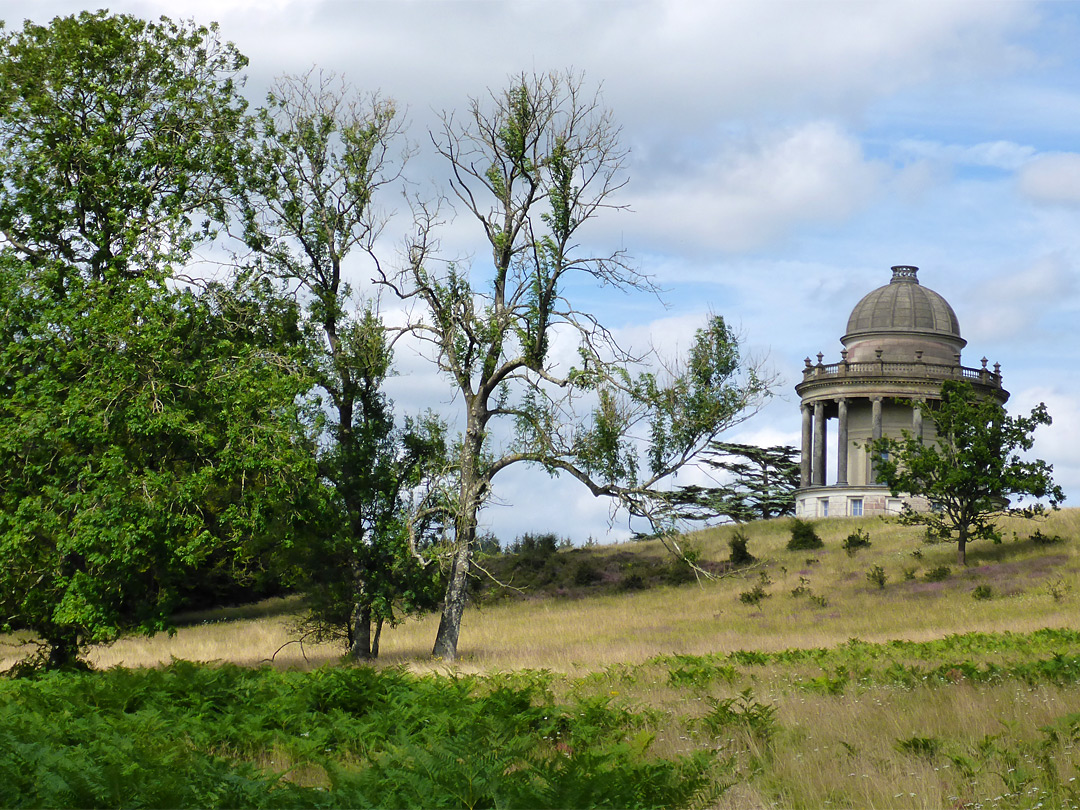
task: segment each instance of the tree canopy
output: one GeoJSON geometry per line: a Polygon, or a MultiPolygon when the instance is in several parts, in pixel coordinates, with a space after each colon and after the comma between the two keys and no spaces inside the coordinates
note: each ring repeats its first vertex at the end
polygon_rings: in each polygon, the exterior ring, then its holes
{"type": "Polygon", "coordinates": [[[297,308],[266,296],[266,285],[246,280],[195,287],[178,283],[175,274],[199,239],[213,234],[231,203],[234,147],[241,139],[243,103],[233,79],[244,60],[210,28],[94,12],[7,34],[0,42],[0,527],[0,623],[30,629],[41,639],[50,665],[72,664],[85,644],[112,639],[125,627],[152,631],[168,627],[179,584],[212,554],[239,556],[255,542],[289,540],[319,507],[311,441],[304,428],[301,397],[310,385],[287,344],[297,330],[297,308]]]}
{"type": "Polygon", "coordinates": [[[1023,498],[1045,499],[1053,509],[1064,500],[1063,490],[1052,481],[1052,466],[1040,459],[1029,460],[1020,455],[1033,448],[1033,431],[1040,425],[1050,425],[1052,420],[1042,402],[1027,416],[1010,417],[998,400],[978,394],[968,382],[946,381],[942,387],[940,401],[918,403],[923,415],[936,426],[936,438],[927,442],[906,432],[901,439],[883,438],[871,444],[871,453],[880,454],[878,480],[888,485],[894,496],[905,494],[922,496],[930,503],[930,511],[916,511],[906,506],[902,518],[908,523],[924,525],[938,538],[957,542],[959,565],[966,565],[966,546],[969,540],[994,537],[994,518],[1004,513],[1033,517],[1045,511],[1042,503],[1023,504],[1023,498]],[[1015,506],[1009,503],[1014,496],[1020,499],[1015,506]]]}

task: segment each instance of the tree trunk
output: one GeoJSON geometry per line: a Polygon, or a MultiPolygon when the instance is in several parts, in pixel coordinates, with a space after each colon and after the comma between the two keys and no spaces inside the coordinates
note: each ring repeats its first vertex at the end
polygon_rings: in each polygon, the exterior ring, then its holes
{"type": "Polygon", "coordinates": [[[966,551],[967,531],[964,529],[960,529],[958,533],[958,553],[957,562],[958,566],[966,566],[966,551]]]}
{"type": "Polygon", "coordinates": [[[475,544],[477,515],[482,503],[487,482],[482,480],[480,469],[483,445],[482,419],[478,410],[482,404],[478,399],[470,403],[468,422],[461,456],[459,510],[455,523],[455,537],[456,547],[447,584],[441,619],[432,653],[432,657],[448,661],[456,660],[461,621],[466,602],[468,581],[475,544]]]}
{"type": "Polygon", "coordinates": [[[349,659],[354,661],[371,659],[371,623],[370,606],[355,603],[350,618],[350,630],[351,644],[347,655],[349,659]]]}
{"type": "Polygon", "coordinates": [[[45,638],[48,645],[48,655],[45,661],[45,667],[50,670],[73,669],[87,669],[87,665],[79,660],[79,652],[80,648],[77,634],[65,634],[45,638]]]}
{"type": "Polygon", "coordinates": [[[433,657],[447,661],[456,660],[461,621],[465,606],[467,594],[468,575],[471,564],[472,550],[472,540],[476,530],[474,526],[471,532],[465,531],[466,536],[458,536],[459,546],[454,555],[446,591],[441,619],[432,653],[433,657]]]}
{"type": "Polygon", "coordinates": [[[376,623],[375,632],[372,640],[371,649],[371,657],[373,660],[378,658],[381,633],[384,624],[384,620],[381,616],[376,623]]]}

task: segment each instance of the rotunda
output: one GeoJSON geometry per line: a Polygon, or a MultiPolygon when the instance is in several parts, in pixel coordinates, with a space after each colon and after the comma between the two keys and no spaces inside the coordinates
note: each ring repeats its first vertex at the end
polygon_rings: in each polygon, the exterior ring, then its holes
{"type": "Polygon", "coordinates": [[[876,482],[875,460],[867,450],[870,442],[883,436],[899,438],[904,431],[928,441],[933,439],[933,423],[924,424],[918,402],[939,399],[941,384],[948,379],[967,380],[979,392],[1005,402],[1010,394],[1002,388],[999,363],[989,370],[985,356],[977,368],[962,366],[961,352],[965,345],[954,310],[942,296],[919,283],[917,266],[893,266],[891,282],[865,295],[850,312],[839,363],[823,364],[824,354],[818,352],[816,365],[806,358],[802,381],[795,387],[801,401],[802,433],[800,488],[795,492],[797,517],[853,516],[898,513],[906,501],[915,509],[930,508],[925,499],[910,497],[892,498],[887,487],[876,482]],[[836,419],[835,458],[830,464],[828,421],[836,419]]]}

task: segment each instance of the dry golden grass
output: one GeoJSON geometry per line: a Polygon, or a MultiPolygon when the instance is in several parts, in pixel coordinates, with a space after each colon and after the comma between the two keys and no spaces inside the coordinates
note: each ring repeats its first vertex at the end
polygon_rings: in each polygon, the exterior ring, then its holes
{"type": "MultiPolygon", "coordinates": [[[[982,541],[969,545],[967,569],[955,568],[955,546],[921,544],[919,530],[872,518],[824,520],[815,525],[826,546],[820,552],[787,551],[789,519],[766,521],[745,526],[750,550],[761,562],[747,570],[717,580],[578,600],[540,599],[469,608],[464,618],[456,668],[468,672],[539,668],[578,675],[620,663],[637,663],[664,653],[702,654],[742,649],[772,651],[793,648],[830,647],[856,637],[867,642],[900,639],[922,641],[964,632],[1019,632],[1075,625],[1080,589],[1080,509],[1063,510],[1040,522],[1003,521],[1001,545],[982,541]],[[872,545],[851,557],[841,549],[843,539],[858,527],[869,533],[872,545]],[[750,589],[765,573],[770,596],[756,607],[739,602],[739,594],[750,589]],[[1025,539],[1036,529],[1067,538],[1062,543],[1040,547],[1025,539]],[[941,564],[953,567],[952,577],[942,583],[925,583],[924,572],[941,564]],[[883,591],[866,581],[867,569],[880,564],[889,579],[883,591]],[[829,603],[823,607],[790,592],[801,584],[829,603]],[[992,587],[992,599],[978,602],[970,594],[979,583],[992,587]],[[916,580],[904,581],[905,569],[915,569],[916,580]]],[[[151,666],[177,658],[199,661],[227,660],[251,666],[270,660],[285,667],[309,667],[336,660],[342,650],[331,645],[301,644],[287,605],[273,605],[261,617],[188,624],[171,636],[131,637],[90,651],[94,666],[151,666]]],[[[429,658],[439,616],[434,615],[383,630],[381,661],[387,665],[405,665],[420,671],[447,669],[447,665],[429,658]]],[[[688,538],[706,560],[725,560],[733,527],[719,527],[688,538]]],[[[11,645],[0,647],[0,668],[7,668],[21,653],[11,645]]],[[[628,546],[654,556],[662,551],[655,541],[628,546]]],[[[601,547],[595,553],[610,554],[614,549],[601,547]]]]}

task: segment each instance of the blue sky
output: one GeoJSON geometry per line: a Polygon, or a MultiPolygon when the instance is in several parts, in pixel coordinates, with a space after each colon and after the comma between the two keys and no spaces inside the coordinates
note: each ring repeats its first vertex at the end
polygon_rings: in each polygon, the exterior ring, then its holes
{"type": "MultiPolygon", "coordinates": [[[[521,71],[575,68],[601,88],[631,150],[627,186],[620,199],[633,210],[599,220],[587,237],[598,245],[621,246],[666,289],[666,309],[653,299],[598,292],[594,305],[625,340],[676,349],[712,311],[739,325],[749,350],[766,357],[783,381],[770,407],[726,437],[732,440],[798,444],[798,409],[793,390],[806,355],[837,361],[847,316],[862,295],[889,281],[891,264],[917,264],[922,282],[951,301],[968,344],[964,365],[1001,362],[1013,412],[1046,401],[1055,424],[1037,434],[1036,454],[1050,462],[1072,505],[1080,504],[1080,56],[1080,4],[1064,2],[816,2],[642,2],[559,0],[374,0],[203,0],[155,2],[111,2],[112,11],[214,20],[250,59],[248,91],[258,103],[274,76],[318,67],[344,74],[354,85],[393,97],[408,110],[411,137],[421,149],[407,171],[420,183],[437,182],[443,170],[425,145],[437,111],[456,108],[521,71]]],[[[549,482],[539,471],[514,471],[495,480],[496,499],[483,518],[504,540],[524,531],[554,531],[576,540],[626,537],[625,520],[608,529],[608,507],[571,482],[549,482]]],[[[400,356],[395,395],[402,407],[454,410],[448,389],[414,357],[400,356]]],[[[8,0],[2,12],[9,28],[94,6],[73,2],[8,0]]],[[[462,220],[447,227],[444,243],[482,263],[474,229],[462,220]]]]}

